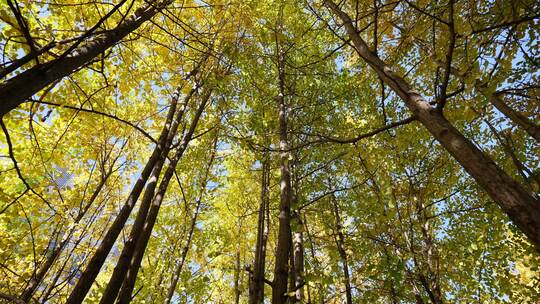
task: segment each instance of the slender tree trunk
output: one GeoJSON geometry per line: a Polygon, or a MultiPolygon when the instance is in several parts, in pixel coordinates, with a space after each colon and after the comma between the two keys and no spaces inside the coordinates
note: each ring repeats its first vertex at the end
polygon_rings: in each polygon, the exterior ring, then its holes
{"type": "Polygon", "coordinates": [[[249,304],[261,304],[264,300],[264,288],[265,268],[266,248],[268,236],[268,225],[269,223],[266,219],[268,213],[269,201],[270,164],[267,151],[265,153],[262,160],[261,195],[261,200],[258,215],[258,220],[257,237],[255,249],[255,258],[252,279],[250,283],[249,294],[249,304]]]}
{"type": "Polygon", "coordinates": [[[280,182],[280,206],[278,239],[277,241],[272,298],[272,304],[284,304],[287,300],[287,290],[289,269],[288,265],[291,248],[291,235],[290,222],[291,216],[290,211],[292,200],[291,177],[289,160],[288,141],[288,115],[289,107],[286,102],[285,97],[285,74],[284,55],[283,51],[278,47],[277,53],[278,61],[279,85],[279,93],[277,99],[279,104],[279,108],[280,170],[281,175],[280,182]]]}
{"type": "MultiPolygon", "coordinates": [[[[113,303],[116,298],[121,287],[124,279],[130,266],[130,261],[136,246],[138,239],[141,235],[155,192],[161,172],[179,125],[180,125],[186,107],[189,101],[195,92],[194,88],[185,97],[183,102],[179,109],[175,115],[176,116],[172,123],[163,154],[154,168],[151,175],[133,225],[128,239],[123,248],[113,272],[100,301],[100,304],[113,303]]],[[[180,88],[178,88],[173,99],[176,104],[180,93],[180,88]]]]}
{"type": "Polygon", "coordinates": [[[295,287],[296,270],[294,264],[295,260],[294,259],[294,255],[292,239],[292,230],[291,233],[291,251],[289,254],[289,262],[288,267],[289,271],[288,280],[288,303],[290,302],[294,302],[295,300],[295,296],[293,296],[295,287]]]}
{"type": "Polygon", "coordinates": [[[187,236],[186,242],[181,252],[180,262],[176,265],[174,273],[169,287],[167,292],[167,296],[164,302],[166,304],[171,303],[172,298],[176,289],[177,284],[185,262],[188,252],[190,248],[193,235],[196,225],[198,215],[199,215],[202,198],[208,182],[208,177],[210,169],[214,159],[215,151],[215,147],[210,161],[206,170],[204,181],[201,187],[196,203],[194,214],[191,220],[190,229],[187,236]]]}
{"type": "Polygon", "coordinates": [[[424,278],[429,288],[430,292],[429,291],[430,298],[434,304],[440,304],[444,303],[443,295],[440,284],[439,265],[439,256],[437,247],[433,238],[433,233],[429,224],[429,220],[425,204],[423,203],[422,199],[417,199],[417,204],[418,216],[421,221],[420,226],[423,241],[422,254],[425,259],[425,266],[427,274],[427,278],[424,278]]]}
{"type": "Polygon", "coordinates": [[[241,265],[240,248],[239,244],[235,255],[235,263],[234,280],[235,304],[239,304],[240,302],[241,291],[240,288],[240,277],[241,269],[240,270],[241,265]]]}
{"type": "Polygon", "coordinates": [[[165,162],[166,154],[164,154],[157,163],[153,170],[146,188],[135,220],[127,240],[120,255],[111,277],[108,283],[99,304],[113,303],[117,296],[125,276],[128,270],[130,259],[135,249],[135,245],[141,234],[157,185],[157,181],[161,173],[161,171],[165,162]]]}
{"type": "MultiPolygon", "coordinates": [[[[314,242],[311,234],[309,228],[307,218],[304,213],[304,217],[303,222],[309,247],[309,250],[313,264],[315,269],[320,268],[321,264],[318,260],[316,255],[315,253],[314,242]]],[[[325,303],[324,298],[321,291],[323,291],[322,284],[318,283],[314,283],[317,285],[316,288],[319,292],[317,293],[318,297],[318,301],[322,302],[320,303],[325,303]]],[[[309,298],[308,299],[308,303],[312,303],[311,297],[312,296],[308,294],[309,298]]],[[[309,292],[309,284],[308,286],[308,290],[309,292]]]]}
{"type": "Polygon", "coordinates": [[[117,238],[124,226],[150,175],[165,149],[166,143],[173,118],[176,111],[176,102],[173,102],[168,113],[165,124],[162,130],[156,146],[145,166],[139,178],[133,187],[124,205],[116,217],[111,226],[108,230],[99,246],[86,267],[68,298],[65,304],[77,304],[82,303],[86,295],[90,289],[117,238]]]}
{"type": "Polygon", "coordinates": [[[519,112],[514,110],[510,107],[504,102],[499,94],[495,93],[489,99],[489,100],[493,106],[507,117],[516,125],[523,129],[532,137],[540,144],[540,127],[530,120],[525,116],[519,112]]]}
{"type": "Polygon", "coordinates": [[[294,233],[292,242],[294,243],[292,247],[293,251],[294,263],[294,285],[295,296],[293,302],[303,303],[304,297],[304,250],[303,223],[301,219],[300,215],[295,212],[294,218],[296,222],[296,230],[294,233]]]}
{"type": "MultiPolygon", "coordinates": [[[[302,303],[304,299],[304,271],[305,273],[304,264],[304,247],[303,224],[299,210],[293,210],[291,216],[291,220],[295,229],[291,232],[292,236],[291,255],[290,253],[291,263],[291,273],[290,288],[291,292],[290,301],[292,303],[302,303]]],[[[292,208],[296,208],[298,205],[299,180],[297,175],[298,157],[298,152],[297,150],[292,153],[293,157],[290,165],[291,171],[291,186],[293,194],[292,204],[292,208]]],[[[292,124],[289,128],[293,128],[292,124]]]]}
{"type": "Polygon", "coordinates": [[[331,193],[331,201],[333,206],[333,210],[335,219],[335,226],[336,234],[335,238],[336,246],[338,250],[340,257],[342,265],[344,276],[344,280],[346,291],[346,304],[352,304],[352,292],[350,276],[350,272],[348,262],[348,257],[345,248],[345,238],[342,230],[343,228],[339,208],[335,196],[331,193]]]}
{"type": "Polygon", "coordinates": [[[166,304],[171,303],[172,298],[176,289],[180,275],[183,269],[184,264],[191,245],[191,242],[196,224],[196,222],[200,208],[201,198],[198,198],[196,204],[195,212],[191,220],[190,229],[188,233],[187,239],[185,244],[183,248],[182,248],[180,260],[176,266],[175,265],[175,270],[169,287],[167,292],[167,296],[164,302],[166,304]]]}
{"type": "Polygon", "coordinates": [[[437,295],[436,291],[434,290],[425,275],[420,272],[418,275],[418,278],[421,284],[428,295],[429,298],[433,304],[438,304],[442,303],[437,295]]]}
{"type": "Polygon", "coordinates": [[[50,61],[41,65],[37,65],[9,79],[6,83],[0,86],[0,117],[17,107],[29,98],[47,86],[52,84],[87,64],[99,55],[116,44],[129,34],[135,30],[142,24],[150,19],[165,7],[170,4],[172,0],[159,1],[155,0],[138,9],[133,15],[127,18],[113,30],[106,32],[76,48],[69,54],[50,61]]]}
{"type": "Polygon", "coordinates": [[[183,137],[163,177],[158,190],[153,200],[149,211],[140,237],[131,256],[131,261],[129,264],[129,269],[123,281],[122,286],[118,295],[118,303],[126,304],[131,302],[131,295],[134,288],[138,271],[140,267],[145,250],[159,212],[159,210],[170,181],[175,171],[178,162],[186,150],[191,140],[201,116],[211,95],[212,90],[208,89],[201,98],[201,102],[196,112],[187,132],[183,137]]]}
{"type": "Polygon", "coordinates": [[[406,105],[414,114],[416,119],[421,122],[434,137],[463,167],[504,211],[516,226],[520,228],[534,245],[540,250],[540,202],[536,199],[500,168],[486,155],[467,139],[443,116],[442,112],[431,106],[424,98],[414,91],[404,79],[397,75],[377,56],[370,51],[367,45],[357,32],[349,16],[338,7],[333,1],[326,0],[324,4],[342,20],[357,53],[370,65],[386,84],[402,98],[406,105]]]}

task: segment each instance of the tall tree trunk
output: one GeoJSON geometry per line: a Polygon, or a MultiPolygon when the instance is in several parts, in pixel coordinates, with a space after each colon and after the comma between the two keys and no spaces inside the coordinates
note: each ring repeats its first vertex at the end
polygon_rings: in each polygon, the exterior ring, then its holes
{"type": "Polygon", "coordinates": [[[474,144],[466,138],[445,118],[440,110],[431,106],[425,99],[413,90],[409,84],[401,77],[395,74],[379,57],[369,50],[368,46],[357,32],[349,16],[338,7],[334,2],[327,0],[323,3],[342,20],[356,51],[366,62],[396,94],[402,98],[406,105],[414,114],[416,119],[421,122],[434,137],[463,167],[504,211],[515,225],[519,227],[534,245],[540,250],[540,201],[536,199],[500,168],[474,144]]]}
{"type": "Polygon", "coordinates": [[[202,114],[211,95],[212,90],[208,89],[203,95],[199,106],[187,131],[183,137],[160,183],[159,189],[153,200],[145,222],[144,223],[142,232],[133,251],[129,265],[129,269],[123,281],[122,286],[118,295],[118,303],[130,303],[131,299],[131,295],[135,285],[137,274],[141,264],[143,256],[159,212],[159,210],[170,181],[175,171],[178,162],[186,150],[192,138],[202,114]]]}
{"type": "Polygon", "coordinates": [[[188,233],[185,245],[182,249],[179,263],[176,265],[174,273],[172,277],[170,285],[167,292],[167,296],[164,302],[166,304],[171,303],[172,298],[176,289],[177,284],[184,265],[189,250],[191,246],[191,243],[197,220],[200,210],[201,202],[208,183],[208,176],[213,162],[215,157],[216,152],[214,147],[210,161],[207,167],[203,183],[200,190],[198,198],[196,200],[196,204],[194,214],[191,220],[190,229],[188,233]]]}
{"type": "Polygon", "coordinates": [[[102,241],[86,267],[68,298],[65,304],[77,304],[82,303],[86,295],[90,289],[118,236],[123,228],[151,173],[161,157],[164,150],[176,109],[176,102],[174,98],[166,118],[165,124],[161,132],[158,142],[144,168],[139,178],[133,187],[125,203],[119,212],[111,226],[108,230],[102,241]]]}
{"type": "Polygon", "coordinates": [[[294,287],[295,295],[293,301],[294,302],[302,303],[304,299],[303,289],[304,283],[304,252],[303,223],[299,214],[296,211],[294,214],[294,219],[296,223],[296,229],[294,233],[292,241],[293,243],[292,250],[293,250],[292,254],[294,258],[294,287]]]}
{"type": "Polygon", "coordinates": [[[288,115],[289,107],[285,99],[285,75],[284,52],[278,45],[277,53],[278,61],[279,93],[277,98],[279,105],[279,130],[280,168],[281,177],[280,180],[280,206],[278,236],[276,251],[276,255],[272,296],[272,304],[284,304],[287,300],[287,290],[289,269],[288,265],[291,246],[291,235],[290,222],[291,216],[290,211],[292,200],[291,177],[289,159],[290,152],[288,150],[288,115]]]}
{"type": "Polygon", "coordinates": [[[489,99],[489,100],[493,106],[507,117],[516,125],[523,129],[532,137],[540,144],[540,127],[530,120],[525,116],[519,112],[514,110],[504,102],[499,94],[495,93],[489,99]]]}
{"type": "Polygon", "coordinates": [[[250,283],[249,294],[249,304],[261,304],[264,300],[264,288],[265,268],[266,248],[269,230],[267,217],[269,213],[269,193],[270,171],[270,164],[268,156],[268,152],[265,152],[262,161],[261,188],[261,200],[258,215],[257,237],[255,249],[255,260],[254,262],[252,279],[250,283]]]}
{"type": "Polygon", "coordinates": [[[240,286],[241,261],[240,252],[240,247],[238,243],[238,247],[235,256],[235,265],[234,276],[234,280],[235,304],[239,304],[240,302],[241,291],[240,286]]]}
{"type": "MultiPolygon", "coordinates": [[[[308,239],[309,250],[312,261],[312,263],[315,269],[320,268],[321,264],[318,260],[315,251],[313,238],[310,232],[308,224],[307,218],[304,213],[304,216],[303,223],[305,230],[307,239],[308,239]]],[[[321,292],[323,288],[321,283],[315,283],[316,285],[316,289],[320,291],[317,293],[318,297],[318,301],[322,303],[325,303],[324,297],[321,292]]],[[[308,299],[308,303],[312,303],[311,297],[312,296],[308,293],[309,298],[308,299]]],[[[309,292],[309,283],[308,285],[308,290],[309,292]]]]}
{"type": "Polygon", "coordinates": [[[440,284],[439,261],[439,256],[438,249],[435,242],[432,229],[430,228],[428,211],[424,203],[422,198],[416,200],[416,206],[418,214],[418,218],[420,219],[420,228],[423,240],[422,253],[424,257],[424,262],[427,276],[423,276],[427,286],[429,289],[428,295],[429,294],[430,298],[434,304],[440,304],[444,303],[443,295],[440,284]]]}
{"type": "Polygon", "coordinates": [[[345,248],[345,238],[342,230],[343,228],[339,208],[334,194],[331,194],[331,202],[333,206],[333,210],[335,221],[335,241],[340,257],[342,265],[344,276],[344,281],[346,290],[346,304],[352,304],[352,292],[350,276],[350,272],[348,262],[348,257],[345,248]]]}
{"type": "Polygon", "coordinates": [[[11,78],[4,84],[0,85],[0,117],[1,117],[21,104],[29,98],[41,90],[84,66],[99,55],[116,44],[129,34],[135,30],[142,24],[150,19],[165,7],[170,4],[173,0],[166,0],[162,1],[154,0],[149,3],[145,6],[140,8],[131,16],[127,18],[120,24],[112,30],[106,32],[76,48],[66,56],[62,56],[43,64],[35,66],[11,78]]]}
{"type": "MultiPolygon", "coordinates": [[[[295,286],[296,270],[294,264],[295,260],[294,259],[294,255],[292,239],[292,227],[291,229],[291,251],[289,254],[289,262],[288,267],[289,271],[288,280],[288,299],[287,303],[296,301],[294,295],[293,297],[295,286]]],[[[293,220],[291,217],[291,221],[293,220]]]]}
{"type": "Polygon", "coordinates": [[[180,275],[183,269],[188,252],[191,245],[191,242],[196,224],[196,222],[200,208],[201,200],[202,199],[198,198],[196,203],[196,207],[194,213],[191,220],[190,229],[188,232],[186,243],[182,249],[180,259],[178,263],[175,267],[175,272],[174,270],[173,276],[171,280],[171,283],[168,289],[166,298],[164,301],[165,304],[171,303],[172,298],[176,289],[180,275]]]}
{"type": "MultiPolygon", "coordinates": [[[[151,175],[138,211],[128,239],[123,248],[113,272],[100,301],[100,304],[113,303],[117,296],[130,265],[129,264],[138,240],[141,235],[154,196],[157,183],[167,156],[184,114],[185,109],[189,101],[195,92],[195,87],[185,97],[182,104],[176,114],[171,126],[171,129],[168,136],[163,155],[157,163],[153,170],[151,175]]],[[[178,100],[181,88],[178,88],[173,99],[178,100]]]]}

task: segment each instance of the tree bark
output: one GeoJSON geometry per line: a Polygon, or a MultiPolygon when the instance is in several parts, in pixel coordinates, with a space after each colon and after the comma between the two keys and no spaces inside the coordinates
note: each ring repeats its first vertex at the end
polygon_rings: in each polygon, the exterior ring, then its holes
{"type": "Polygon", "coordinates": [[[263,157],[262,161],[261,194],[261,200],[259,208],[258,217],[257,237],[255,249],[255,259],[252,279],[250,283],[249,296],[249,304],[261,304],[264,300],[264,286],[265,268],[266,248],[268,237],[269,228],[268,226],[269,222],[267,218],[269,209],[269,194],[270,172],[270,163],[268,157],[268,153],[266,152],[263,157]]]}
{"type": "Polygon", "coordinates": [[[123,228],[153,169],[161,157],[164,150],[174,115],[176,111],[176,102],[173,102],[168,112],[165,124],[161,132],[158,142],[144,168],[139,178],[133,187],[125,203],[119,212],[111,226],[108,230],[102,241],[86,267],[68,298],[65,304],[77,304],[82,303],[86,295],[90,289],[101,268],[114,244],[118,236],[123,228]]]}
{"type": "Polygon", "coordinates": [[[351,18],[332,1],[326,0],[325,5],[342,20],[348,34],[351,39],[357,53],[381,78],[405,103],[415,116],[434,137],[462,166],[503,210],[536,247],[540,252],[540,201],[535,198],[500,168],[485,154],[462,134],[443,116],[442,111],[432,107],[425,99],[413,90],[409,84],[401,77],[397,75],[376,55],[370,51],[366,43],[356,31],[351,18]]]}
{"type": "Polygon", "coordinates": [[[162,9],[172,2],[172,0],[159,1],[155,0],[144,7],[139,8],[133,15],[127,18],[113,30],[106,32],[83,45],[78,47],[66,56],[62,56],[43,64],[35,66],[11,78],[4,84],[0,85],[0,117],[19,106],[29,98],[47,86],[52,84],[87,64],[97,56],[115,45],[125,37],[136,29],[142,24],[150,19],[162,9]]]}
{"type": "Polygon", "coordinates": [[[201,98],[201,102],[187,131],[169,164],[160,184],[159,189],[153,200],[149,211],[140,237],[137,242],[129,264],[129,269],[123,281],[122,286],[118,295],[118,303],[125,304],[130,303],[131,299],[131,295],[134,288],[138,271],[140,267],[145,250],[159,212],[159,210],[170,181],[175,171],[178,162],[186,150],[191,140],[201,116],[211,95],[212,90],[208,89],[201,98]]]}
{"type": "MultiPolygon", "coordinates": [[[[152,202],[159,177],[176,133],[182,119],[187,104],[197,89],[192,89],[185,97],[182,104],[177,112],[174,119],[166,142],[164,151],[162,156],[156,164],[152,172],[134,223],[131,230],[129,237],[123,248],[113,272],[100,301],[100,304],[113,303],[117,296],[130,266],[129,264],[138,240],[141,235],[152,202]]],[[[172,101],[176,104],[180,93],[180,88],[178,88],[172,101]]]]}
{"type": "Polygon", "coordinates": [[[336,246],[338,250],[342,264],[343,271],[344,275],[344,281],[346,290],[346,304],[352,304],[352,292],[350,276],[350,272],[348,264],[348,257],[345,248],[345,238],[342,229],[343,229],[340,212],[334,195],[331,193],[331,201],[333,206],[333,210],[335,221],[335,238],[336,246]]]}
{"type": "Polygon", "coordinates": [[[176,265],[170,285],[168,289],[166,298],[164,302],[166,304],[171,303],[172,298],[176,289],[180,275],[183,269],[184,264],[190,247],[191,246],[191,242],[196,224],[196,222],[200,208],[201,200],[202,199],[198,198],[196,204],[195,212],[191,220],[190,228],[185,245],[182,249],[179,263],[176,265]]]}
{"type": "Polygon", "coordinates": [[[292,250],[293,248],[294,266],[294,288],[295,294],[293,302],[302,303],[304,299],[303,289],[304,283],[304,250],[303,223],[299,214],[295,212],[294,218],[296,222],[296,230],[294,233],[292,250]]]}
{"type": "MultiPolygon", "coordinates": [[[[439,265],[439,258],[438,249],[435,242],[432,229],[430,227],[426,208],[422,198],[416,200],[418,213],[419,211],[418,217],[420,221],[420,229],[422,234],[423,244],[422,249],[422,254],[425,260],[424,260],[427,276],[422,275],[422,282],[431,300],[435,304],[440,304],[444,303],[443,295],[440,284],[439,265]]],[[[419,272],[423,271],[419,268],[419,272]]]]}
{"type": "Polygon", "coordinates": [[[235,256],[235,265],[234,276],[234,280],[235,304],[239,304],[240,302],[241,291],[240,286],[241,261],[240,252],[240,246],[238,243],[238,247],[235,256]]]}
{"type": "Polygon", "coordinates": [[[170,285],[167,292],[167,296],[164,302],[166,304],[171,303],[172,298],[176,289],[177,284],[185,262],[188,252],[190,248],[193,235],[196,226],[197,218],[199,214],[201,202],[208,182],[208,176],[213,162],[215,157],[215,149],[214,147],[211,158],[206,171],[203,184],[202,183],[199,195],[196,201],[196,204],[194,214],[191,220],[190,229],[187,236],[186,242],[181,252],[181,257],[179,262],[176,266],[170,285]]]}
{"type": "Polygon", "coordinates": [[[272,294],[272,304],[284,304],[287,300],[287,290],[289,269],[288,264],[291,245],[291,235],[290,222],[291,216],[290,211],[292,200],[291,178],[288,147],[288,115],[289,107],[286,102],[285,97],[285,72],[284,55],[283,51],[278,47],[277,53],[278,61],[279,93],[277,98],[279,105],[279,125],[280,171],[281,175],[280,182],[280,206],[278,235],[274,273],[274,278],[272,294]]]}

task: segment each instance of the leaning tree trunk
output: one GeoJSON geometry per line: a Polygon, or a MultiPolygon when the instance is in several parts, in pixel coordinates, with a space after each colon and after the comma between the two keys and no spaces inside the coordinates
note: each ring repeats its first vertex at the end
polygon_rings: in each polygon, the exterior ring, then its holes
{"type": "MultiPolygon", "coordinates": [[[[179,125],[180,125],[187,104],[197,89],[192,89],[185,97],[179,109],[175,115],[167,140],[163,154],[164,154],[157,163],[152,172],[149,182],[147,186],[128,239],[123,248],[113,272],[100,301],[100,304],[113,303],[116,298],[121,287],[127,272],[130,266],[130,261],[136,246],[138,240],[141,235],[155,192],[161,172],[179,125]]],[[[177,102],[180,94],[180,88],[178,88],[175,93],[173,101],[177,102]]]]}
{"type": "Polygon", "coordinates": [[[371,51],[366,43],[357,32],[350,17],[333,2],[327,0],[323,3],[336,15],[341,19],[358,55],[362,58],[395,93],[402,98],[408,108],[414,113],[415,117],[433,136],[462,166],[503,210],[536,247],[540,251],[540,201],[536,199],[499,167],[485,154],[462,134],[443,116],[442,111],[431,106],[422,96],[415,92],[403,78],[395,74],[390,67],[371,51]]]}
{"type": "Polygon", "coordinates": [[[79,69],[87,64],[101,53],[115,45],[125,37],[134,31],[142,24],[150,19],[165,7],[170,4],[172,0],[159,1],[155,0],[140,8],[131,16],[112,30],[107,32],[87,43],[83,46],[79,46],[66,56],[61,56],[44,64],[37,65],[11,78],[4,84],[0,86],[0,117],[17,107],[37,92],[79,69]]]}
{"type": "Polygon", "coordinates": [[[117,215],[111,226],[108,230],[99,246],[86,267],[68,298],[65,304],[77,304],[82,303],[86,295],[90,289],[101,268],[104,263],[118,236],[123,228],[151,173],[161,157],[165,148],[172,121],[176,110],[176,102],[174,98],[168,113],[165,124],[161,132],[158,142],[144,168],[139,178],[133,187],[125,203],[117,215]]]}
{"type": "Polygon", "coordinates": [[[172,298],[176,289],[180,275],[183,269],[188,252],[191,245],[191,242],[195,228],[197,219],[199,213],[201,201],[201,197],[199,197],[196,202],[196,206],[193,217],[191,219],[190,229],[188,233],[186,242],[181,252],[180,260],[176,266],[175,265],[175,270],[172,277],[171,283],[168,289],[166,298],[164,301],[165,304],[171,303],[172,298]]]}
{"type": "Polygon", "coordinates": [[[212,89],[208,89],[204,94],[201,101],[187,132],[183,137],[160,183],[159,189],[153,200],[141,233],[131,257],[128,271],[123,281],[122,286],[118,294],[118,303],[130,303],[131,299],[131,295],[135,285],[137,274],[139,269],[150,237],[159,212],[159,210],[170,181],[175,171],[177,163],[181,158],[186,150],[192,138],[200,118],[212,93],[212,89]]]}
{"type": "Polygon", "coordinates": [[[190,229],[188,233],[186,242],[181,252],[180,262],[176,265],[175,270],[172,277],[171,283],[168,289],[166,298],[164,301],[165,304],[171,303],[172,298],[176,289],[177,284],[184,265],[190,247],[197,221],[198,216],[200,211],[201,202],[208,183],[208,176],[215,157],[216,150],[215,147],[213,148],[211,158],[205,172],[204,181],[201,186],[200,190],[199,195],[196,200],[196,204],[194,214],[191,220],[190,229]]]}

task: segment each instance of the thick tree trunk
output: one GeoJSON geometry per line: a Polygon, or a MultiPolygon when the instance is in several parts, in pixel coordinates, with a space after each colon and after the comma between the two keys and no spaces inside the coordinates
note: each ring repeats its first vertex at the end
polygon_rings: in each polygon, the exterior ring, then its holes
{"type": "Polygon", "coordinates": [[[463,167],[504,211],[515,225],[519,227],[534,245],[540,250],[540,201],[536,199],[500,168],[486,155],[470,141],[463,136],[443,115],[441,111],[431,106],[424,98],[414,91],[408,83],[401,77],[392,72],[391,68],[384,63],[379,57],[369,50],[367,45],[357,32],[349,16],[344,12],[332,1],[326,0],[324,4],[337,15],[343,22],[348,34],[351,39],[356,51],[393,91],[402,98],[408,108],[412,111],[415,116],[434,137],[463,167]]]}
{"type": "Polygon", "coordinates": [[[112,30],[104,33],[83,45],[77,48],[67,55],[40,65],[35,66],[9,79],[5,84],[0,85],[0,117],[17,107],[39,91],[68,75],[87,64],[99,55],[116,44],[129,34],[135,30],[142,24],[150,19],[162,9],[172,2],[172,0],[159,1],[155,0],[144,7],[139,8],[133,15],[125,19],[126,20],[112,30]]]}
{"type": "Polygon", "coordinates": [[[517,111],[514,110],[510,107],[504,102],[499,94],[495,93],[489,99],[489,100],[493,106],[507,117],[516,125],[523,129],[532,137],[540,144],[540,127],[530,120],[525,116],[517,111]]]}
{"type": "Polygon", "coordinates": [[[346,297],[346,304],[352,304],[352,292],[350,276],[350,272],[348,262],[348,257],[345,248],[345,238],[342,229],[343,229],[340,212],[334,195],[332,193],[331,198],[331,202],[333,206],[333,211],[335,219],[335,238],[336,246],[338,250],[343,268],[346,297]]]}
{"type": "Polygon", "coordinates": [[[291,235],[290,222],[291,216],[290,211],[292,200],[291,177],[289,160],[288,141],[288,114],[289,108],[285,99],[285,74],[284,55],[282,50],[278,48],[278,62],[279,84],[279,93],[277,98],[279,105],[279,136],[280,142],[279,146],[280,152],[280,171],[281,175],[280,182],[280,206],[278,236],[276,251],[276,255],[272,296],[272,304],[284,304],[287,300],[287,290],[289,269],[288,264],[291,245],[291,235]]]}
{"type": "Polygon", "coordinates": [[[141,233],[136,245],[129,264],[129,269],[123,281],[122,286],[118,295],[118,303],[126,304],[131,302],[131,295],[135,285],[137,274],[141,264],[142,259],[158,215],[159,210],[170,181],[175,171],[178,162],[186,150],[191,140],[201,116],[211,95],[212,90],[208,89],[205,93],[190,125],[188,130],[182,139],[163,177],[158,190],[153,200],[141,233]]]}
{"type": "Polygon", "coordinates": [[[249,294],[249,304],[261,304],[264,300],[264,288],[265,268],[266,248],[269,230],[268,227],[269,222],[267,219],[269,204],[270,163],[268,157],[268,153],[265,153],[262,160],[261,195],[261,200],[258,215],[258,220],[257,237],[255,249],[255,260],[254,262],[252,279],[250,283],[249,294]]]}
{"type": "Polygon", "coordinates": [[[108,230],[101,243],[89,262],[74,288],[68,298],[65,304],[77,304],[82,303],[86,295],[90,289],[118,236],[123,228],[153,169],[160,159],[165,148],[172,121],[176,110],[176,102],[173,102],[168,113],[165,124],[162,130],[156,146],[145,166],[139,178],[133,187],[124,205],[119,212],[111,226],[108,230]]]}

